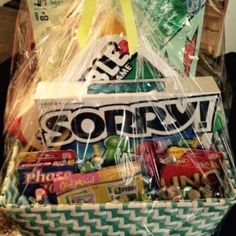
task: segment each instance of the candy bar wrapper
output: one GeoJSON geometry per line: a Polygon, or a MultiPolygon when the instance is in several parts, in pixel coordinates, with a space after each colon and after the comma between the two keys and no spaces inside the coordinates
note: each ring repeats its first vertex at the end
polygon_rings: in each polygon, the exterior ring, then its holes
{"type": "Polygon", "coordinates": [[[23,152],[19,153],[17,160],[18,162],[18,167],[19,167],[25,164],[36,164],[48,162],[48,163],[55,164],[55,162],[64,162],[62,161],[68,162],[72,162],[73,164],[77,158],[77,156],[74,150],[48,150],[48,151],[28,152],[23,152]]]}

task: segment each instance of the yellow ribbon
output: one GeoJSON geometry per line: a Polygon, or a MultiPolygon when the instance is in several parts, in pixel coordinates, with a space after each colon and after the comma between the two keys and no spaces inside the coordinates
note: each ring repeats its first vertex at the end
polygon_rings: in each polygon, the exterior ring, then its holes
{"type": "MultiPolygon", "coordinates": [[[[127,38],[129,46],[129,51],[131,55],[134,53],[138,43],[138,37],[136,25],[132,7],[130,0],[119,0],[123,13],[124,18],[124,22],[127,34],[127,38]]],[[[78,39],[81,49],[82,49],[86,46],[88,39],[90,29],[92,24],[93,16],[95,15],[96,11],[96,4],[97,0],[84,0],[84,5],[79,28],[78,29],[78,39]]]]}

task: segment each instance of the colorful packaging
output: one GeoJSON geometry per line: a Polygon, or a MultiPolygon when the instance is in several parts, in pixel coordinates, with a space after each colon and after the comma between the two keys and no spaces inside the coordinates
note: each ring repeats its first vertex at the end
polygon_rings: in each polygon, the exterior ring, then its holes
{"type": "Polygon", "coordinates": [[[168,151],[167,158],[171,156],[172,163],[165,164],[160,168],[161,182],[162,186],[169,186],[173,185],[182,189],[187,186],[190,186],[199,189],[200,187],[209,185],[212,186],[220,186],[223,180],[224,176],[222,176],[223,168],[223,163],[224,153],[220,152],[205,150],[186,149],[182,148],[175,147],[171,147],[168,151]]]}
{"type": "Polygon", "coordinates": [[[19,153],[18,159],[22,161],[18,165],[17,169],[17,173],[19,181],[19,189],[20,193],[26,197],[32,202],[36,202],[37,194],[37,189],[43,189],[47,194],[47,199],[49,203],[56,203],[56,197],[55,192],[53,188],[53,179],[64,176],[69,176],[78,171],[78,169],[75,163],[75,156],[73,151],[69,150],[70,151],[48,151],[28,153],[19,153]],[[37,160],[36,157],[42,157],[37,160]],[[55,154],[55,156],[52,155],[55,154]]]}
{"type": "MultiPolygon", "coordinates": [[[[234,181],[235,169],[225,130],[227,123],[224,118],[224,112],[219,89],[212,77],[193,78],[198,57],[198,50],[205,0],[104,0],[100,1],[82,0],[67,1],[59,0],[28,1],[34,28],[35,44],[25,44],[32,46],[30,55],[28,50],[21,51],[23,63],[19,62],[18,70],[10,84],[8,101],[6,113],[7,153],[12,154],[11,162],[2,189],[1,205],[5,207],[7,213],[17,219],[24,234],[45,235],[51,234],[62,235],[72,234],[77,235],[127,235],[164,234],[171,235],[186,234],[207,235],[209,227],[219,220],[219,211],[223,211],[235,201],[234,181]],[[47,150],[75,150],[77,160],[49,160],[45,156],[41,162],[22,163],[15,168],[16,151],[47,150]],[[186,147],[189,151],[184,150],[178,157],[180,149],[172,150],[176,146],[186,147]],[[38,206],[38,204],[56,203],[63,204],[56,206],[38,206]],[[19,189],[14,185],[16,181],[14,173],[18,173],[19,189]],[[206,227],[202,222],[202,216],[199,212],[204,214],[206,227]],[[222,150],[223,154],[212,150],[222,150]],[[131,166],[138,162],[137,168],[131,166]]],[[[27,24],[25,20],[20,28],[21,36],[27,24]]]]}
{"type": "Polygon", "coordinates": [[[59,192],[57,198],[59,204],[69,203],[67,204],[90,203],[104,203],[113,201],[124,202],[134,201],[141,200],[142,194],[144,193],[143,182],[141,172],[141,167],[139,161],[133,164],[131,162],[129,166],[122,165],[115,167],[105,168],[100,171],[88,174],[81,174],[58,179],[54,181],[55,190],[59,192]],[[64,193],[63,192],[70,189],[71,190],[64,193]]]}
{"type": "Polygon", "coordinates": [[[43,150],[42,140],[38,137],[38,130],[33,103],[34,92],[38,81],[91,81],[104,80],[104,84],[91,84],[87,93],[120,93],[141,91],[149,92],[155,89],[163,90],[162,82],[155,83],[157,78],[169,77],[178,79],[183,76],[195,77],[205,4],[205,0],[184,0],[154,1],[146,0],[142,1],[136,0],[131,1],[131,12],[134,16],[134,25],[138,33],[138,44],[134,51],[129,50],[129,30],[121,12],[119,1],[104,0],[99,2],[92,17],[94,22],[91,26],[90,42],[82,51],[78,39],[77,34],[79,30],[84,1],[80,0],[73,1],[53,0],[28,1],[24,0],[22,7],[31,19],[20,18],[19,36],[15,37],[25,41],[20,43],[20,47],[25,46],[19,50],[23,61],[27,57],[28,59],[16,75],[16,80],[11,90],[13,99],[9,99],[11,109],[6,114],[6,130],[10,135],[15,137],[25,144],[28,152],[32,146],[36,150],[43,150]],[[25,36],[26,28],[30,33],[30,38],[25,36]],[[121,84],[114,86],[114,80],[121,84]]]}
{"type": "Polygon", "coordinates": [[[186,159],[192,160],[203,161],[217,161],[223,158],[224,154],[224,153],[216,151],[204,150],[193,149],[176,147],[172,147],[168,149],[168,155],[172,157],[176,162],[177,164],[181,164],[185,162],[186,159]]]}
{"type": "Polygon", "coordinates": [[[133,176],[129,181],[125,181],[120,179],[115,180],[111,182],[103,183],[76,189],[77,190],[70,191],[60,195],[57,198],[59,204],[66,204],[64,203],[70,204],[93,203],[104,203],[113,201],[124,202],[134,201],[141,200],[142,194],[144,193],[142,176],[138,174],[133,176]]]}
{"type": "Polygon", "coordinates": [[[18,165],[18,167],[22,167],[22,165],[27,164],[34,164],[36,165],[42,163],[51,163],[51,165],[55,165],[60,163],[69,164],[74,164],[77,159],[77,158],[76,154],[74,150],[45,150],[47,151],[29,152],[20,152],[17,159],[18,165]]]}
{"type": "Polygon", "coordinates": [[[76,151],[80,161],[89,160],[95,156],[99,156],[103,158],[103,165],[106,166],[117,164],[124,158],[131,157],[142,143],[149,141],[168,140],[174,145],[183,139],[193,139],[197,136],[200,137],[203,148],[210,148],[219,96],[220,93],[214,80],[210,76],[193,80],[181,80],[177,83],[172,79],[165,79],[165,89],[162,91],[154,90],[150,92],[127,93],[113,94],[88,94],[86,84],[77,82],[63,83],[39,83],[37,89],[35,99],[38,110],[39,124],[43,141],[48,148],[74,149],[76,151]],[[185,93],[181,92],[184,88],[185,93]]]}
{"type": "MultiPolygon", "coordinates": [[[[141,1],[136,0],[132,2],[133,6],[136,10],[135,14],[136,22],[142,31],[142,34],[148,36],[154,47],[160,50],[161,54],[170,65],[183,75],[191,76],[195,76],[202,29],[205,4],[205,0],[171,0],[167,2],[162,0],[154,1],[147,0],[141,1]]],[[[48,1],[39,1],[39,3],[27,0],[31,16],[37,52],[45,51],[47,44],[42,44],[43,38],[47,35],[51,38],[58,37],[57,32],[53,29],[61,24],[60,19],[62,15],[67,16],[67,20],[74,17],[81,12],[82,1],[74,1],[70,2],[58,0],[48,1]]],[[[117,28],[117,35],[120,35],[121,32],[126,33],[124,27],[118,20],[111,21],[111,15],[105,11],[102,15],[108,14],[109,18],[112,23],[103,25],[108,29],[100,31],[102,36],[117,28]]],[[[128,70],[131,77],[135,77],[136,71],[136,67],[129,66],[128,70]]],[[[145,70],[146,75],[143,77],[153,76],[149,69],[149,63],[147,63],[145,70]]],[[[95,46],[98,52],[103,51],[103,47],[95,46]]],[[[134,57],[131,61],[131,65],[136,65],[136,60],[134,57]]],[[[109,1],[103,2],[106,7],[112,3],[109,1]]],[[[63,43],[59,48],[60,52],[64,50],[63,43]]],[[[156,75],[162,76],[166,74],[156,72],[156,75]]],[[[146,57],[152,54],[148,53],[144,50],[146,57]]],[[[159,71],[163,71],[162,66],[158,66],[159,71]]],[[[63,38],[64,42],[68,45],[69,42],[63,38]]],[[[101,15],[98,15],[98,21],[101,20],[101,15]]],[[[154,65],[159,64],[154,61],[154,65]]],[[[74,25],[76,24],[76,18],[74,25]]]]}
{"type": "Polygon", "coordinates": [[[88,186],[96,185],[99,184],[103,183],[114,182],[121,179],[125,182],[128,182],[131,177],[131,179],[136,175],[140,175],[141,173],[141,167],[140,162],[132,162],[124,164],[126,163],[120,165],[104,168],[99,171],[97,171],[90,173],[85,173],[75,174],[71,176],[59,178],[54,179],[53,184],[55,193],[58,195],[62,194],[62,193],[81,188],[88,186]]]}

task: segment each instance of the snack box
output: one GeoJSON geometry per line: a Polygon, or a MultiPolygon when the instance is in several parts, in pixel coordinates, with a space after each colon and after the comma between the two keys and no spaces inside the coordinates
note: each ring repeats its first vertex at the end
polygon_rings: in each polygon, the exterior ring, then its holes
{"type": "Polygon", "coordinates": [[[165,78],[164,83],[164,91],[154,90],[147,92],[108,94],[101,93],[97,94],[89,94],[88,89],[91,84],[80,82],[40,82],[37,87],[35,97],[35,104],[37,108],[37,114],[43,142],[47,148],[52,148],[71,149],[75,150],[80,161],[89,160],[95,156],[101,156],[104,160],[104,166],[109,166],[114,165],[121,160],[134,154],[140,144],[147,142],[162,140],[170,140],[172,146],[179,143],[180,140],[199,138],[203,148],[209,149],[212,144],[212,137],[220,96],[220,92],[213,78],[211,77],[201,77],[190,80],[165,78]]]}
{"type": "Polygon", "coordinates": [[[120,201],[124,201],[139,200],[143,191],[143,186],[141,174],[141,166],[139,161],[134,162],[125,163],[115,166],[104,168],[98,171],[91,173],[86,173],[76,174],[72,176],[65,177],[59,178],[54,180],[54,189],[57,194],[58,203],[103,203],[113,201],[115,200],[120,201]]]}
{"type": "Polygon", "coordinates": [[[27,152],[21,152],[18,154],[17,161],[17,166],[20,167],[24,167],[24,165],[31,164],[33,165],[34,164],[36,165],[42,163],[51,163],[51,165],[55,165],[58,163],[59,165],[60,161],[62,163],[68,164],[66,163],[74,164],[77,159],[77,156],[75,151],[73,150],[45,150],[47,151],[27,152]]]}
{"type": "Polygon", "coordinates": [[[66,204],[91,203],[105,203],[113,201],[124,202],[134,201],[141,200],[142,195],[144,192],[142,176],[139,173],[131,178],[125,180],[121,179],[117,179],[111,182],[103,183],[84,187],[80,188],[58,195],[57,198],[59,204],[63,204],[68,203],[66,204]]]}
{"type": "Polygon", "coordinates": [[[62,193],[81,188],[88,186],[104,183],[112,182],[123,179],[125,181],[131,178],[136,175],[140,175],[141,173],[141,166],[139,161],[135,162],[131,162],[127,164],[122,164],[105,168],[102,168],[101,170],[90,173],[85,173],[75,174],[71,176],[66,177],[56,178],[53,182],[54,186],[54,190],[57,195],[63,194],[62,193]]]}

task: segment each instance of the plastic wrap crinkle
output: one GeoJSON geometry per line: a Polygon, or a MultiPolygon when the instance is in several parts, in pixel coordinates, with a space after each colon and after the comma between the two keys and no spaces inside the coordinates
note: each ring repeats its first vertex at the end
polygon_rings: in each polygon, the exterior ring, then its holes
{"type": "Polygon", "coordinates": [[[3,184],[1,202],[8,214],[15,218],[25,235],[67,235],[71,234],[88,235],[152,235],[188,235],[192,233],[209,235],[217,224],[229,206],[233,204],[235,198],[234,163],[229,144],[220,90],[211,76],[195,77],[205,5],[205,1],[195,0],[141,1],[129,0],[111,1],[88,1],[41,1],[37,3],[30,1],[22,7],[18,18],[17,31],[21,39],[19,46],[20,50],[14,65],[15,73],[9,90],[5,121],[6,143],[9,161],[8,172],[3,184]],[[22,29],[27,29],[31,36],[27,38],[22,29]],[[29,26],[24,28],[27,21],[29,26]]]}

